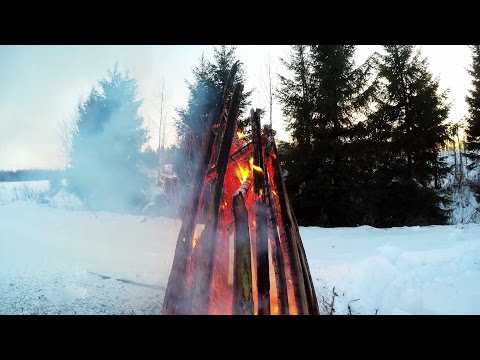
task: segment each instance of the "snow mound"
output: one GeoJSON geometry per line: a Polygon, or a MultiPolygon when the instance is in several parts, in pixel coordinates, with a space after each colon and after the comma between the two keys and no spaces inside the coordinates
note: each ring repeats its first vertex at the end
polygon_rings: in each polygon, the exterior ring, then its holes
{"type": "Polygon", "coordinates": [[[66,191],[66,190],[62,188],[54,195],[45,199],[48,201],[49,206],[56,208],[60,208],[68,210],[84,210],[85,208],[83,202],[75,195],[66,191]]]}

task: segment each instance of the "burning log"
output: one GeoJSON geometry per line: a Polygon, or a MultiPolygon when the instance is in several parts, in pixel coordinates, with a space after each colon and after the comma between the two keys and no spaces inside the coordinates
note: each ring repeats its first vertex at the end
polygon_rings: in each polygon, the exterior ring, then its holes
{"type": "Polygon", "coordinates": [[[236,161],[247,153],[252,151],[253,148],[252,143],[250,143],[237,150],[235,153],[231,155],[230,160],[232,161],[236,161]]]}
{"type": "MultiPolygon", "coordinates": [[[[205,140],[201,155],[202,161],[198,165],[191,188],[188,204],[186,208],[184,217],[177,241],[174,258],[167,286],[163,307],[163,314],[183,314],[188,313],[187,304],[187,299],[186,278],[188,257],[190,256],[194,224],[199,206],[200,194],[202,190],[203,181],[212,153],[214,140],[217,140],[213,131],[209,131],[205,140]]],[[[217,117],[211,115],[209,118],[212,129],[222,121],[222,117],[228,104],[227,99],[233,88],[233,82],[239,63],[235,63],[231,70],[223,91],[222,101],[218,106],[217,112],[217,117]]]]}
{"type": "MultiPolygon", "coordinates": [[[[275,279],[275,285],[276,291],[275,298],[278,305],[278,314],[289,314],[288,298],[284,264],[277,228],[277,223],[275,219],[274,204],[271,198],[271,191],[269,183],[269,176],[264,159],[263,153],[266,147],[263,146],[265,142],[260,133],[260,120],[257,109],[257,112],[251,114],[254,152],[257,162],[261,171],[261,198],[262,204],[257,204],[257,208],[260,212],[261,221],[257,221],[257,233],[260,226],[264,226],[263,218],[267,219],[267,252],[268,250],[268,242],[270,238],[271,255],[275,279]]],[[[264,244],[260,244],[260,248],[264,249],[264,244]]],[[[259,243],[257,240],[257,249],[259,249],[259,243]]],[[[258,251],[257,258],[259,258],[258,251]]],[[[257,268],[260,270],[260,266],[257,268]]]]}
{"type": "MultiPolygon", "coordinates": [[[[242,315],[253,315],[254,309],[252,287],[251,242],[250,241],[248,221],[248,214],[244,200],[244,193],[240,189],[235,194],[233,198],[233,211],[235,219],[235,228],[234,265],[233,304],[233,314],[242,315]]],[[[247,188],[245,192],[249,189],[247,188]]]]}
{"type": "Polygon", "coordinates": [[[287,195],[285,184],[283,179],[281,166],[278,160],[278,155],[276,145],[272,144],[272,161],[274,166],[275,172],[274,180],[278,194],[280,204],[281,218],[285,234],[286,242],[286,254],[290,264],[291,278],[297,310],[299,314],[319,314],[318,305],[314,290],[313,283],[309,274],[306,280],[304,276],[304,271],[308,271],[308,267],[303,267],[301,258],[305,258],[305,264],[306,262],[305,252],[300,253],[297,244],[301,242],[297,223],[287,195]],[[306,286],[310,289],[307,294],[306,286]]]}
{"type": "MultiPolygon", "coordinates": [[[[285,271],[284,263],[283,259],[278,231],[277,223],[273,209],[274,205],[271,195],[270,187],[267,181],[265,181],[265,196],[267,204],[267,215],[268,227],[271,234],[271,250],[273,267],[275,275],[276,293],[276,298],[277,298],[279,314],[289,315],[289,307],[287,289],[285,271]]],[[[266,175],[267,171],[265,171],[266,175]]]]}
{"type": "MultiPolygon", "coordinates": [[[[186,312],[186,303],[187,299],[186,288],[186,274],[187,260],[190,254],[194,223],[198,208],[198,204],[203,182],[202,179],[205,172],[206,164],[200,163],[197,168],[195,177],[191,187],[188,204],[185,210],[185,214],[179,234],[175,251],[174,259],[167,286],[163,308],[163,314],[182,314],[186,312]]],[[[202,158],[207,158],[210,156],[209,147],[206,145],[203,149],[202,158]]],[[[206,142],[210,142],[208,137],[206,142]]]]}
{"type": "MultiPolygon", "coordinates": [[[[270,283],[269,268],[268,245],[267,212],[264,201],[263,186],[263,173],[259,171],[254,171],[254,192],[256,196],[255,206],[256,222],[256,238],[257,278],[258,312],[259,315],[270,315],[270,283]]],[[[254,154],[254,162],[261,170],[263,167],[263,160],[261,143],[262,141],[260,131],[260,122],[258,112],[251,110],[251,117],[252,131],[254,154]]]]}
{"type": "Polygon", "coordinates": [[[205,229],[203,231],[199,241],[198,257],[196,264],[196,271],[193,275],[193,281],[191,291],[192,310],[194,314],[203,314],[207,313],[209,304],[213,265],[216,236],[218,221],[218,215],[225,174],[234,132],[235,128],[235,124],[238,114],[241,94],[243,87],[241,84],[236,84],[232,99],[230,108],[220,148],[217,159],[216,166],[217,177],[214,183],[207,215],[208,217],[205,229]]]}

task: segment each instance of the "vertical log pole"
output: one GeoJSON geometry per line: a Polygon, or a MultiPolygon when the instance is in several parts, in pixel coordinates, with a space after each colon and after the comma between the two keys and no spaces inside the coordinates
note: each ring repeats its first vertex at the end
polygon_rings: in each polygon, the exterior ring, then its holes
{"type": "Polygon", "coordinates": [[[194,270],[192,287],[190,295],[192,314],[208,314],[211,289],[211,284],[217,232],[219,210],[225,175],[239,110],[240,99],[243,88],[242,84],[236,84],[233,95],[221,144],[215,169],[216,173],[216,178],[214,182],[207,214],[207,222],[205,227],[199,240],[198,249],[198,256],[194,265],[194,270]]]}
{"type": "Polygon", "coordinates": [[[308,314],[308,306],[307,297],[304,284],[305,284],[303,271],[297,246],[297,235],[293,228],[295,225],[292,220],[291,216],[289,203],[281,168],[276,147],[273,143],[273,150],[274,158],[272,159],[275,173],[273,181],[275,181],[279,201],[286,241],[287,255],[290,261],[292,286],[296,305],[299,315],[303,315],[308,314]]]}
{"type": "MultiPolygon", "coordinates": [[[[187,271],[187,260],[190,255],[191,249],[191,242],[195,219],[197,214],[199,203],[199,199],[202,189],[205,172],[211,153],[211,143],[213,143],[213,134],[209,132],[204,145],[201,156],[203,160],[197,167],[196,172],[190,191],[188,202],[177,241],[174,258],[167,285],[162,312],[165,315],[188,314],[187,303],[186,275],[187,271]]],[[[212,124],[215,122],[211,119],[212,124]]]]}
{"type": "MultiPolygon", "coordinates": [[[[254,178],[254,191],[256,198],[255,203],[256,225],[256,241],[257,263],[257,283],[258,305],[258,315],[270,315],[270,288],[269,267],[268,244],[267,211],[264,200],[263,183],[263,174],[257,171],[253,170],[254,178]]],[[[260,127],[260,121],[258,111],[251,111],[252,136],[254,151],[254,164],[263,169],[262,142],[260,127]]]]}
{"type": "MultiPolygon", "coordinates": [[[[275,277],[276,287],[277,293],[276,293],[278,304],[279,314],[285,315],[289,315],[289,307],[284,263],[280,244],[279,235],[277,229],[277,222],[275,218],[275,213],[273,209],[274,203],[272,200],[268,182],[265,186],[267,192],[266,196],[267,204],[267,218],[270,231],[271,229],[272,239],[271,238],[272,246],[271,245],[272,252],[272,260],[275,277]]],[[[264,169],[266,175],[266,168],[265,170],[264,169]]]]}
{"type": "Polygon", "coordinates": [[[275,203],[272,196],[270,181],[270,175],[267,168],[267,163],[272,160],[270,156],[270,151],[268,138],[269,134],[267,130],[264,130],[263,143],[262,150],[264,154],[264,164],[263,171],[265,204],[267,208],[267,217],[268,227],[272,236],[270,238],[272,254],[271,254],[276,286],[276,295],[278,306],[278,313],[284,315],[289,315],[289,306],[284,261],[281,248],[274,207],[275,203]]]}
{"type": "Polygon", "coordinates": [[[242,193],[241,192],[233,197],[233,210],[235,221],[234,254],[234,269],[233,292],[233,314],[240,315],[253,315],[253,307],[252,280],[251,257],[251,247],[248,222],[248,214],[242,193]]]}
{"type": "Polygon", "coordinates": [[[307,302],[308,314],[313,315],[319,315],[320,313],[317,300],[313,282],[309,268],[307,260],[305,251],[300,237],[298,224],[291,205],[290,203],[290,209],[295,226],[296,231],[297,247],[298,251],[303,274],[304,274],[304,284],[306,295],[307,302]]]}
{"type": "Polygon", "coordinates": [[[205,174],[212,155],[213,144],[218,137],[211,131],[215,124],[220,123],[223,115],[228,104],[227,100],[233,89],[233,85],[234,77],[238,68],[238,63],[235,63],[230,71],[229,76],[223,90],[222,100],[215,112],[209,116],[207,135],[203,144],[201,156],[202,161],[197,166],[194,179],[191,187],[187,206],[182,224],[177,241],[172,268],[169,277],[163,305],[162,313],[167,315],[180,314],[187,314],[191,312],[188,303],[188,295],[186,287],[187,260],[191,252],[192,233],[195,226],[195,221],[199,205],[199,199],[204,183],[205,174]]]}

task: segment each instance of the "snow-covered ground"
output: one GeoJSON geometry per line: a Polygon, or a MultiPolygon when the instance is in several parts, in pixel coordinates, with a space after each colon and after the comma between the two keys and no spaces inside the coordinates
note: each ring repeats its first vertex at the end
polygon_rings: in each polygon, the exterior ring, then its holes
{"type": "MultiPolygon", "coordinates": [[[[0,314],[159,314],[172,261],[180,220],[65,209],[49,202],[40,204],[34,201],[11,201],[0,204],[0,314]]],[[[325,229],[316,227],[300,228],[320,306],[323,312],[330,312],[334,286],[336,295],[333,305],[336,314],[480,314],[480,224],[376,229],[369,227],[325,229]]]]}
{"type": "Polygon", "coordinates": [[[388,229],[377,229],[365,226],[356,228],[301,228],[301,234],[307,255],[320,306],[325,312],[329,312],[334,286],[336,295],[334,304],[335,314],[346,314],[350,303],[351,312],[358,314],[387,314],[480,314],[480,224],[475,224],[461,225],[392,228],[388,229]]]}
{"type": "Polygon", "coordinates": [[[38,200],[40,196],[41,196],[47,192],[49,188],[49,180],[44,180],[42,181],[35,181],[13,182],[0,182],[0,205],[3,204],[14,201],[23,200],[38,200]]]}
{"type": "Polygon", "coordinates": [[[124,215],[101,212],[75,211],[50,207],[46,205],[28,201],[18,201],[0,206],[0,314],[159,314],[163,299],[164,287],[168,279],[179,221],[162,218],[146,219],[140,216],[124,215]]]}

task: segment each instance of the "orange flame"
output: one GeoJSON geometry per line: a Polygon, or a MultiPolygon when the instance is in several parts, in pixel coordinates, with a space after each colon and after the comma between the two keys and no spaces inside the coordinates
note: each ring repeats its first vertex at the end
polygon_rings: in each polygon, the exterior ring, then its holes
{"type": "Polygon", "coordinates": [[[253,163],[254,160],[252,156],[249,160],[250,164],[250,165],[252,169],[253,170],[263,173],[263,172],[262,168],[261,168],[253,163]]]}
{"type": "Polygon", "coordinates": [[[194,238],[193,236],[192,249],[194,249],[198,241],[200,236],[199,235],[195,233],[194,238]]]}
{"type": "Polygon", "coordinates": [[[237,177],[240,181],[242,185],[248,178],[250,174],[250,170],[248,166],[244,166],[240,163],[237,163],[236,174],[237,177]]]}

